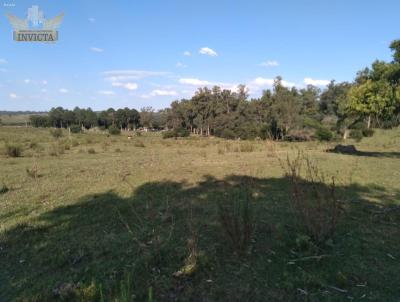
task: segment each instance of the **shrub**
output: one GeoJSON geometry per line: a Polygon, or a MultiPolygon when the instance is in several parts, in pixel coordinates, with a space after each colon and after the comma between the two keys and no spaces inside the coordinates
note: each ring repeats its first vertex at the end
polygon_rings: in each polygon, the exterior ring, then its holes
{"type": "Polygon", "coordinates": [[[333,138],[333,133],[329,129],[323,128],[319,128],[316,132],[315,134],[316,138],[320,141],[331,141],[333,138]]]}
{"type": "Polygon", "coordinates": [[[34,179],[36,179],[41,176],[39,174],[39,169],[36,163],[32,168],[26,168],[26,172],[28,176],[34,179]]]}
{"type": "Polygon", "coordinates": [[[59,144],[52,144],[49,149],[49,155],[52,156],[57,156],[61,155],[65,153],[65,149],[63,145],[59,144]]]}
{"type": "Polygon", "coordinates": [[[78,134],[76,133],[81,133],[82,131],[82,129],[80,125],[71,125],[70,128],[71,133],[78,134]]]}
{"type": "Polygon", "coordinates": [[[311,132],[305,129],[298,130],[294,130],[290,131],[290,134],[285,136],[285,140],[288,141],[300,142],[303,141],[311,141],[311,132]]]}
{"type": "Polygon", "coordinates": [[[290,200],[294,215],[303,230],[318,244],[324,243],[334,235],[341,213],[340,203],[336,195],[335,181],[333,176],[329,185],[326,184],[326,179],[324,175],[314,163],[306,156],[299,152],[297,156],[294,160],[287,159],[286,165],[283,166],[286,171],[286,175],[289,179],[291,186],[291,194],[290,200]],[[305,178],[302,178],[303,167],[305,170],[305,178]]]}
{"type": "Polygon", "coordinates": [[[225,129],[221,132],[220,137],[224,138],[225,139],[235,139],[236,137],[236,135],[234,131],[230,129],[227,128],[225,129]]]}
{"type": "Polygon", "coordinates": [[[121,130],[117,127],[113,126],[110,126],[108,129],[109,134],[114,135],[119,135],[121,134],[121,130]]]}
{"type": "Polygon", "coordinates": [[[246,189],[244,196],[238,196],[229,201],[225,202],[221,201],[217,203],[218,209],[218,215],[221,228],[233,249],[238,253],[242,253],[246,251],[250,243],[253,231],[253,220],[252,211],[249,199],[249,194],[246,189]]]}
{"type": "Polygon", "coordinates": [[[190,135],[190,131],[185,128],[179,128],[175,130],[176,134],[176,137],[189,137],[190,135]]]}
{"type": "Polygon", "coordinates": [[[163,132],[162,137],[165,139],[169,138],[186,137],[190,136],[190,132],[187,129],[183,128],[179,128],[177,129],[171,130],[163,132]]]}
{"type": "Polygon", "coordinates": [[[95,154],[96,152],[94,148],[90,148],[87,150],[88,154],[95,154]]]}
{"type": "Polygon", "coordinates": [[[166,131],[162,133],[163,140],[164,139],[166,139],[175,137],[174,132],[175,131],[170,130],[168,131],[166,131]]]}
{"type": "Polygon", "coordinates": [[[57,129],[52,129],[50,130],[50,134],[55,138],[59,138],[63,136],[63,133],[61,128],[55,128],[57,129]]]}
{"type": "Polygon", "coordinates": [[[30,142],[29,144],[29,148],[32,149],[37,149],[39,146],[40,145],[36,142],[30,142]]]}
{"type": "Polygon", "coordinates": [[[265,124],[263,125],[262,125],[259,131],[259,135],[261,139],[265,140],[271,137],[270,129],[269,125],[265,124]]]}
{"type": "Polygon", "coordinates": [[[22,155],[22,147],[20,145],[14,144],[7,144],[5,147],[5,152],[7,156],[12,157],[21,157],[22,155]]]}
{"type": "Polygon", "coordinates": [[[3,183],[4,184],[0,184],[0,194],[4,194],[8,192],[9,190],[9,188],[3,183]]]}
{"type": "Polygon", "coordinates": [[[357,140],[355,141],[359,141],[363,138],[363,134],[361,130],[355,129],[356,130],[351,130],[350,134],[350,138],[357,140]]]}
{"type": "Polygon", "coordinates": [[[372,129],[366,128],[362,130],[362,133],[364,137],[372,137],[374,134],[374,130],[372,129]]]}

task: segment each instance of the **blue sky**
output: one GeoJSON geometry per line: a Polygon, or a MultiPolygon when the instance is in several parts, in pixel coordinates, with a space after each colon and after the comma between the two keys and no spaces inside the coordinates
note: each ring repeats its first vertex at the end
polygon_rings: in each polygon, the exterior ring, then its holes
{"type": "Polygon", "coordinates": [[[0,110],[46,110],[56,106],[71,108],[76,106],[92,108],[96,110],[123,107],[138,108],[152,106],[157,109],[167,107],[173,100],[191,96],[197,87],[217,85],[232,89],[239,83],[249,86],[251,96],[259,96],[263,89],[270,88],[273,77],[281,75],[288,86],[303,86],[309,83],[323,86],[328,80],[347,81],[353,80],[355,73],[376,59],[391,60],[391,54],[388,48],[390,41],[400,38],[400,1],[332,0],[275,1],[209,0],[196,1],[184,0],[180,1],[64,0],[4,0],[0,5],[0,110]],[[9,13],[25,19],[28,8],[37,4],[49,20],[64,11],[65,17],[59,29],[59,41],[55,44],[18,43],[12,40],[12,28],[5,15],[9,13]]]}

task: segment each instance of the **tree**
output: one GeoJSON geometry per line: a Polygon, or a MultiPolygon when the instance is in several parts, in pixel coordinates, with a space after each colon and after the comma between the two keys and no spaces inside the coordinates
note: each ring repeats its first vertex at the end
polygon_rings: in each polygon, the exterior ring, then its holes
{"type": "Polygon", "coordinates": [[[151,128],[153,126],[154,110],[153,108],[149,106],[150,107],[145,107],[141,108],[140,114],[140,118],[141,124],[143,127],[151,128]]]}
{"type": "Polygon", "coordinates": [[[359,114],[363,116],[368,117],[367,128],[370,128],[372,117],[380,118],[386,114],[392,114],[395,109],[395,99],[393,93],[392,88],[388,82],[367,80],[364,84],[354,86],[350,89],[348,97],[349,101],[347,105],[347,110],[351,113],[359,114]]]}

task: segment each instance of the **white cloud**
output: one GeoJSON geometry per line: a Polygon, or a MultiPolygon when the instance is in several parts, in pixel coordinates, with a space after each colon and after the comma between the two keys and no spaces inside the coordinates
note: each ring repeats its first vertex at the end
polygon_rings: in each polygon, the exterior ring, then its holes
{"type": "Polygon", "coordinates": [[[273,60],[271,61],[266,61],[259,64],[260,66],[267,67],[275,67],[279,66],[279,63],[277,61],[273,60]]]}
{"type": "Polygon", "coordinates": [[[91,17],[92,18],[88,18],[88,21],[92,23],[93,23],[97,20],[95,18],[91,17]]]}
{"type": "MultiPolygon", "coordinates": [[[[275,79],[258,77],[257,78],[250,82],[248,86],[252,87],[256,86],[258,88],[266,86],[273,86],[275,79]]],[[[282,79],[281,83],[283,86],[288,87],[292,87],[299,86],[294,83],[283,80],[282,79]]]]}
{"type": "Polygon", "coordinates": [[[184,51],[183,54],[185,56],[191,56],[191,52],[187,51],[184,51]]]}
{"type": "Polygon", "coordinates": [[[165,76],[169,74],[168,72],[157,71],[135,70],[115,70],[113,71],[107,71],[102,73],[104,77],[112,82],[115,82],[131,80],[136,80],[148,77],[156,77],[165,76]]]}
{"type": "Polygon", "coordinates": [[[47,85],[48,83],[48,81],[47,80],[43,80],[42,83],[43,85],[47,85]]]}
{"type": "Polygon", "coordinates": [[[178,81],[182,84],[184,84],[196,86],[204,86],[211,85],[211,82],[194,78],[182,78],[178,81]]]}
{"type": "Polygon", "coordinates": [[[101,53],[104,52],[104,49],[96,47],[92,47],[89,49],[93,52],[101,53]]]}
{"type": "Polygon", "coordinates": [[[200,55],[201,54],[211,56],[218,56],[217,52],[212,49],[208,47],[204,47],[199,50],[200,55]]]}
{"type": "Polygon", "coordinates": [[[252,81],[251,84],[253,84],[257,86],[272,86],[274,82],[274,79],[265,78],[259,77],[258,77],[252,81]]]}
{"type": "Polygon", "coordinates": [[[41,89],[41,92],[46,93],[47,91],[47,89],[41,89]]]}
{"type": "Polygon", "coordinates": [[[8,63],[8,61],[4,59],[0,58],[0,64],[4,64],[8,63]]]}
{"type": "Polygon", "coordinates": [[[14,93],[10,93],[9,96],[10,98],[15,99],[17,98],[17,95],[14,93]]]}
{"type": "Polygon", "coordinates": [[[133,83],[129,82],[130,83],[113,82],[112,85],[112,86],[117,87],[121,87],[125,88],[129,90],[136,90],[138,88],[138,84],[137,83],[133,83]]]}
{"type": "Polygon", "coordinates": [[[30,79],[26,79],[25,78],[24,83],[28,84],[32,81],[30,79]]]}
{"type": "Polygon", "coordinates": [[[180,62],[179,61],[176,65],[176,67],[181,68],[185,68],[188,66],[180,62]]]}
{"type": "Polygon", "coordinates": [[[66,89],[64,88],[60,88],[62,89],[59,89],[59,92],[64,94],[70,92],[66,89]]]}
{"type": "Polygon", "coordinates": [[[328,80],[317,80],[310,78],[304,78],[304,82],[306,85],[321,86],[325,86],[329,84],[331,82],[328,80]]]}
{"type": "Polygon", "coordinates": [[[151,93],[152,96],[173,96],[177,95],[176,91],[172,90],[163,90],[155,89],[157,90],[153,90],[151,93]]]}
{"type": "Polygon", "coordinates": [[[104,95],[115,95],[115,92],[113,91],[106,91],[102,90],[104,91],[100,91],[97,93],[104,95]]]}

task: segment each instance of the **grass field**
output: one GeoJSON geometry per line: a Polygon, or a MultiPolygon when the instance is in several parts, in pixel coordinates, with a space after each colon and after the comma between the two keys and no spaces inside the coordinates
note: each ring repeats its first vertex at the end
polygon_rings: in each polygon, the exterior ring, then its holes
{"type": "Polygon", "coordinates": [[[25,125],[30,122],[29,121],[30,114],[0,114],[0,116],[1,124],[6,125],[25,125]]]}
{"type": "Polygon", "coordinates": [[[112,137],[101,133],[78,134],[54,139],[46,129],[0,127],[0,147],[2,151],[9,144],[19,144],[23,150],[21,157],[0,156],[0,183],[9,189],[0,195],[0,301],[360,301],[397,301],[400,297],[400,216],[396,206],[400,200],[400,130],[377,130],[374,136],[359,142],[350,141],[363,153],[355,155],[344,155],[324,152],[331,145],[316,142],[296,143],[253,141],[227,141],[215,138],[162,139],[158,134],[149,133],[127,140],[127,134],[112,137]],[[299,150],[311,157],[326,174],[335,176],[344,211],[333,239],[322,246],[314,245],[296,224],[290,205],[290,183],[280,164],[287,156],[294,157],[299,150]],[[250,199],[254,226],[250,246],[242,253],[234,252],[220,224],[217,203],[250,199]]]}

